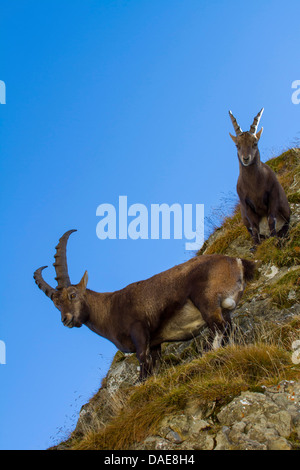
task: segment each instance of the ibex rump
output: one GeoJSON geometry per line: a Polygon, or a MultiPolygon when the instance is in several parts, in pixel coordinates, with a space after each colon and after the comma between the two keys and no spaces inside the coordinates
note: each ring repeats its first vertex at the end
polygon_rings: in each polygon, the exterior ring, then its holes
{"type": "Polygon", "coordinates": [[[188,340],[198,335],[205,324],[210,328],[212,334],[223,333],[226,341],[226,332],[230,324],[230,311],[234,310],[242,295],[246,282],[252,278],[254,270],[254,262],[220,255],[199,256],[143,281],[133,283],[118,291],[109,293],[97,293],[86,288],[88,277],[86,272],[78,285],[71,285],[68,273],[66,254],[67,241],[73,229],[62,236],[56,248],[55,260],[56,279],[58,283],[56,290],[47,284],[42,277],[43,266],[34,272],[34,279],[39,287],[53,302],[60,311],[63,324],[69,327],[80,327],[84,324],[99,335],[108,339],[115,344],[117,348],[124,352],[136,352],[140,365],[140,379],[143,379],[152,372],[163,342],[188,340]]]}
{"type": "Polygon", "coordinates": [[[253,239],[255,246],[261,242],[261,237],[276,236],[282,237],[286,235],[288,231],[290,218],[290,209],[286,195],[273,170],[267,165],[260,160],[260,153],[258,147],[258,142],[262,134],[263,128],[258,132],[256,132],[263,110],[263,108],[255,118],[249,132],[243,132],[230,110],[229,114],[237,136],[230,135],[237,148],[239,163],[239,176],[237,184],[237,191],[240,202],[241,214],[243,222],[253,239]]]}

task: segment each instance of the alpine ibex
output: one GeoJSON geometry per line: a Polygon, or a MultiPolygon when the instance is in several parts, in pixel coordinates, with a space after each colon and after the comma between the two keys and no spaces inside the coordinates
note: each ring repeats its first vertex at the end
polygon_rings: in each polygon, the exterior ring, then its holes
{"type": "Polygon", "coordinates": [[[56,272],[57,288],[53,288],[43,280],[42,271],[46,266],[37,269],[33,276],[38,286],[54,303],[61,313],[61,319],[64,325],[70,328],[85,325],[93,331],[111,341],[119,349],[124,352],[136,352],[140,365],[140,380],[144,379],[150,374],[160,353],[161,343],[166,342],[188,340],[198,335],[202,327],[206,324],[213,335],[221,335],[224,342],[230,326],[230,311],[234,310],[242,295],[246,282],[253,277],[255,262],[221,255],[205,255],[199,256],[143,281],[133,283],[118,291],[109,293],[100,293],[87,289],[88,276],[86,271],[78,285],[71,285],[68,273],[66,251],[68,238],[74,230],[70,230],[61,237],[56,249],[54,268],[56,272]]]}
{"type": "Polygon", "coordinates": [[[255,246],[261,242],[261,237],[274,236],[284,237],[288,232],[290,217],[290,209],[286,195],[273,170],[267,165],[260,160],[260,153],[258,149],[258,142],[264,129],[262,127],[259,132],[256,131],[263,112],[263,107],[254,119],[253,123],[248,132],[243,132],[230,110],[229,114],[237,136],[230,135],[236,146],[239,160],[239,176],[237,184],[237,192],[240,200],[241,214],[243,222],[253,239],[255,246]]]}

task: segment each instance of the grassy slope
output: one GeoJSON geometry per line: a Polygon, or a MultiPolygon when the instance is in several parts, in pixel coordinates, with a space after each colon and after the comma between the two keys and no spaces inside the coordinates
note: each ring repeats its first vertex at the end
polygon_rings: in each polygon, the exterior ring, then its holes
{"type": "MultiPolygon", "coordinates": [[[[106,425],[88,429],[84,436],[72,435],[66,444],[69,449],[126,449],[133,448],[135,444],[154,434],[162,418],[177,411],[184,410],[191,402],[205,408],[214,402],[216,406],[215,413],[243,390],[260,390],[262,386],[273,385],[284,379],[300,379],[300,367],[291,363],[291,342],[300,337],[300,316],[289,316],[285,324],[278,324],[275,316],[273,324],[260,322],[255,327],[255,334],[248,343],[242,331],[237,330],[234,344],[216,351],[204,353],[199,357],[200,342],[191,344],[179,355],[175,351],[167,356],[159,374],[147,380],[144,384],[137,386],[129,386],[119,392],[114,412],[106,425]]],[[[254,255],[249,250],[252,244],[249,236],[242,224],[238,208],[234,211],[233,215],[226,217],[222,224],[209,239],[198,254],[209,253],[222,253],[234,256],[236,255],[260,261],[262,267],[266,270],[268,266],[275,266],[282,275],[275,277],[275,281],[264,283],[259,278],[247,288],[242,302],[249,302],[257,292],[277,309],[288,308],[299,303],[299,291],[300,277],[299,264],[300,248],[298,203],[300,203],[300,150],[292,149],[271,160],[267,163],[276,171],[292,205],[293,217],[289,238],[283,242],[271,238],[263,242],[254,255]]],[[[97,401],[97,393],[93,400],[97,401]]]]}

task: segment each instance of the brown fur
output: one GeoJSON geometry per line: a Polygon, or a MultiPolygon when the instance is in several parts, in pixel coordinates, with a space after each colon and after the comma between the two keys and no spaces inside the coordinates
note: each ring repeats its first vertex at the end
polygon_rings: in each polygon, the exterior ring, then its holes
{"type": "Polygon", "coordinates": [[[260,160],[260,154],[258,148],[258,144],[263,128],[258,133],[242,132],[236,136],[230,135],[236,146],[238,155],[240,172],[237,184],[237,192],[240,200],[241,214],[243,222],[253,239],[255,245],[261,242],[261,238],[268,236],[277,236],[281,237],[286,235],[288,231],[290,218],[290,208],[285,193],[276,176],[273,170],[260,160]]]}
{"type": "MultiPolygon", "coordinates": [[[[133,283],[118,291],[109,293],[98,293],[87,289],[87,272],[78,285],[69,285],[59,290],[52,289],[51,297],[55,305],[61,312],[62,322],[69,327],[80,327],[84,324],[98,334],[110,340],[123,352],[136,352],[141,366],[140,379],[144,378],[151,373],[160,351],[160,346],[162,342],[188,340],[198,335],[205,324],[209,327],[213,335],[217,332],[226,333],[230,325],[230,311],[221,305],[228,297],[236,305],[241,298],[246,282],[253,277],[254,262],[220,255],[203,255],[192,259],[143,281],[133,283]]],[[[48,295],[46,288],[50,288],[38,274],[38,269],[34,276],[40,288],[48,295]]]]}

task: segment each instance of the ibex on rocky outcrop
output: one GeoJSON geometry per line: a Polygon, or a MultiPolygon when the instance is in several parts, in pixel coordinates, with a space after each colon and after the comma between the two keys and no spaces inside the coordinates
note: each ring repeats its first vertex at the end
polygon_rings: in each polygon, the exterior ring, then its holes
{"type": "Polygon", "coordinates": [[[255,246],[261,242],[261,237],[274,236],[284,237],[288,232],[290,217],[290,209],[286,195],[273,170],[267,165],[260,160],[260,153],[258,149],[258,142],[262,134],[263,128],[257,133],[257,129],[263,110],[263,108],[254,119],[253,123],[248,132],[243,132],[230,110],[229,114],[237,136],[230,135],[236,146],[238,155],[240,172],[237,184],[237,191],[240,202],[241,214],[243,222],[253,239],[255,246]]]}
{"type": "Polygon", "coordinates": [[[230,311],[234,310],[242,295],[246,282],[253,277],[255,264],[251,261],[219,255],[205,255],[199,256],[143,281],[133,283],[118,291],[109,293],[99,293],[86,289],[88,276],[86,271],[78,285],[71,285],[68,273],[66,253],[67,240],[74,230],[70,230],[61,237],[56,249],[54,268],[56,272],[57,288],[53,288],[43,280],[42,271],[46,266],[37,269],[33,275],[38,286],[53,302],[60,311],[63,324],[68,327],[80,327],[84,324],[93,331],[111,341],[121,351],[129,353],[136,352],[140,365],[140,379],[146,378],[152,371],[160,352],[161,343],[165,342],[189,340],[198,335],[205,324],[209,327],[213,335],[221,335],[224,342],[230,325],[230,311]]]}

